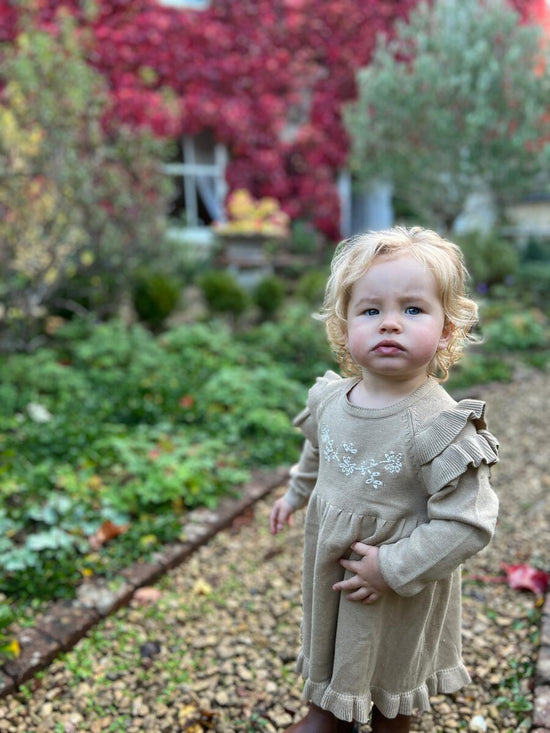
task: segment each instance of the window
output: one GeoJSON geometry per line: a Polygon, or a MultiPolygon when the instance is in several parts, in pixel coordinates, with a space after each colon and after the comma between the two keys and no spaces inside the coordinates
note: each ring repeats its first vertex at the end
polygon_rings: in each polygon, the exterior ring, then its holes
{"type": "Polygon", "coordinates": [[[210,0],[159,0],[160,4],[165,6],[179,8],[184,8],[195,9],[200,10],[208,8],[210,4],[210,0]]]}
{"type": "Polygon", "coordinates": [[[214,221],[221,221],[225,220],[224,205],[227,188],[225,180],[225,171],[227,163],[227,151],[224,145],[215,142],[210,132],[204,132],[195,137],[185,136],[178,143],[176,160],[164,166],[165,172],[172,177],[175,185],[174,196],[169,212],[170,217],[178,219],[189,227],[207,227],[214,221]]]}

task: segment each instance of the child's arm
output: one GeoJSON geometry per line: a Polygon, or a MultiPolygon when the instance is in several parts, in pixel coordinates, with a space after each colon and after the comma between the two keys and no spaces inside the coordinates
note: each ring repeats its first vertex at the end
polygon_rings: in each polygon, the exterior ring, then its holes
{"type": "Polygon", "coordinates": [[[394,543],[380,546],[379,557],[381,573],[390,587],[400,595],[411,596],[422,590],[427,583],[448,577],[461,563],[481,550],[491,539],[495,529],[498,507],[498,500],[489,483],[489,468],[483,464],[478,468],[470,467],[464,475],[432,495],[428,503],[428,522],[419,525],[409,536],[394,543]]]}
{"type": "Polygon", "coordinates": [[[284,529],[285,524],[292,525],[292,514],[298,509],[305,506],[314,487],[317,479],[319,460],[318,450],[307,439],[304,444],[299,462],[291,468],[289,487],[285,495],[275,502],[270,515],[270,530],[273,535],[284,529]]]}

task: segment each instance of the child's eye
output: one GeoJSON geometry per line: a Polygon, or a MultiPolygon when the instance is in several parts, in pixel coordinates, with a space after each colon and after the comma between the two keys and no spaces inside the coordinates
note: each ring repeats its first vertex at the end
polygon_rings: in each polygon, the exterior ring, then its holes
{"type": "Polygon", "coordinates": [[[372,316],[377,315],[379,314],[379,310],[376,308],[368,308],[362,311],[364,315],[372,316]]]}
{"type": "Polygon", "coordinates": [[[409,314],[410,315],[417,315],[421,313],[422,309],[418,307],[414,306],[410,306],[405,309],[405,313],[409,314]]]}

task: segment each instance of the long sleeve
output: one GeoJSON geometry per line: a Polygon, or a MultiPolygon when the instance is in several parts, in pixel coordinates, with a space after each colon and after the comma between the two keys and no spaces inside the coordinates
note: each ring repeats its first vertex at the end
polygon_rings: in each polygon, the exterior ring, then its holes
{"type": "Polygon", "coordinates": [[[319,461],[319,451],[307,440],[305,440],[299,462],[291,468],[289,486],[285,498],[290,505],[295,509],[300,509],[306,504],[317,480],[319,461]]]}
{"type": "Polygon", "coordinates": [[[317,481],[319,465],[319,455],[316,414],[318,405],[329,385],[337,385],[341,383],[341,379],[335,372],[327,371],[322,377],[318,377],[314,386],[309,390],[307,404],[303,411],[298,414],[293,421],[294,426],[300,429],[305,438],[299,462],[291,468],[289,487],[284,499],[295,509],[299,509],[306,505],[317,481]]]}
{"type": "Polygon", "coordinates": [[[422,590],[427,583],[445,578],[468,558],[481,550],[491,539],[494,533],[498,511],[498,500],[489,483],[489,466],[497,462],[498,442],[487,430],[483,417],[485,404],[471,400],[465,400],[454,410],[445,412],[418,437],[418,445],[422,476],[428,494],[427,509],[427,521],[414,529],[410,536],[380,547],[379,558],[381,571],[389,586],[400,595],[411,596],[422,590]]]}
{"type": "Polygon", "coordinates": [[[481,550],[491,539],[495,530],[498,508],[498,500],[489,483],[489,469],[485,464],[477,468],[469,468],[463,476],[437,492],[428,501],[428,522],[420,525],[407,537],[393,544],[381,546],[379,552],[380,567],[385,580],[394,591],[403,596],[411,596],[422,590],[427,583],[441,579],[449,575],[464,561],[481,550]]]}

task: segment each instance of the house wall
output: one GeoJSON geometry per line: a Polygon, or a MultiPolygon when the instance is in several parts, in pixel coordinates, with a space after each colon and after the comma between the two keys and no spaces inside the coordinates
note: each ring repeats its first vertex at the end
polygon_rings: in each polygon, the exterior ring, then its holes
{"type": "Polygon", "coordinates": [[[508,206],[506,210],[506,215],[509,221],[508,225],[504,228],[506,233],[522,239],[526,239],[530,237],[534,237],[550,239],[550,199],[545,199],[541,200],[523,202],[508,206]]]}

